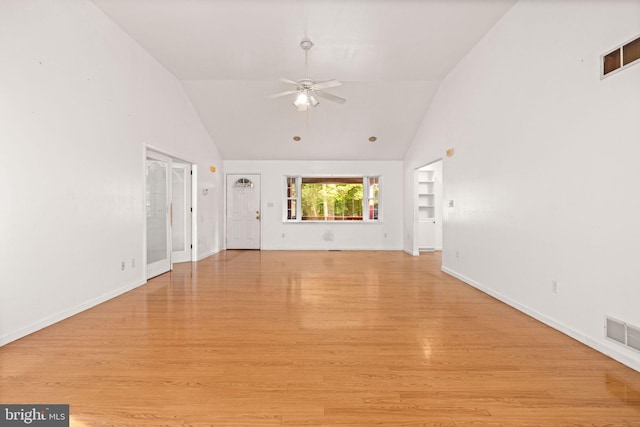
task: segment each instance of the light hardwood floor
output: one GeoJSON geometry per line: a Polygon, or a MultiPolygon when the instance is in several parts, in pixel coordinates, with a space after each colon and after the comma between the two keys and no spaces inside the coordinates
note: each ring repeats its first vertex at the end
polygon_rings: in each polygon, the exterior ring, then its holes
{"type": "Polygon", "coordinates": [[[0,348],[0,403],[70,403],[73,426],[304,426],[440,425],[444,426],[601,425],[640,426],[640,374],[577,342],[441,272],[438,253],[412,257],[402,252],[226,251],[194,264],[177,264],[174,271],[151,280],[147,285],[25,338],[0,348]]]}

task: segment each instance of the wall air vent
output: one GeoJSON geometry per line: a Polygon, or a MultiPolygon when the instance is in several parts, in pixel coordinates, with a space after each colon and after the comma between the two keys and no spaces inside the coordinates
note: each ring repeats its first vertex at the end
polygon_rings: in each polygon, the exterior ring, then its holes
{"type": "Polygon", "coordinates": [[[606,316],[605,332],[606,338],[628,347],[637,351],[640,351],[640,327],[633,326],[621,321],[606,316]]]}
{"type": "Polygon", "coordinates": [[[636,327],[634,327],[627,325],[627,345],[632,348],[636,350],[640,351],[640,329],[636,327]]]}

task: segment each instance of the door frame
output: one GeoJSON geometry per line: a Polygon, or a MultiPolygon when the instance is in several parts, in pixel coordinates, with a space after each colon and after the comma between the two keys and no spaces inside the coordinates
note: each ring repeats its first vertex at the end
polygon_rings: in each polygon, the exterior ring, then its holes
{"type": "MultiPolygon", "coordinates": [[[[173,154],[154,146],[148,144],[144,146],[143,155],[143,192],[146,188],[146,162],[147,158],[157,156],[169,159],[168,199],[172,201],[171,188],[171,167],[173,161],[191,166],[191,193],[190,197],[191,207],[191,257],[190,261],[194,262],[198,260],[198,251],[197,238],[198,234],[197,227],[198,198],[197,175],[197,164],[192,161],[173,154]]],[[[145,280],[149,280],[147,268],[147,230],[146,209],[146,198],[143,193],[142,201],[143,223],[142,225],[143,231],[142,241],[143,245],[143,252],[142,256],[145,280]]],[[[173,270],[173,263],[171,259],[171,246],[169,249],[169,271],[173,270]]],[[[172,236],[170,231],[168,243],[170,247],[172,243],[172,236]]],[[[171,225],[169,229],[171,232],[171,225]]]]}
{"type": "Polygon", "coordinates": [[[263,245],[262,238],[263,240],[262,220],[264,212],[262,208],[262,174],[254,172],[243,173],[233,172],[229,172],[225,174],[224,185],[224,231],[225,235],[224,242],[224,247],[226,251],[228,248],[227,242],[228,240],[228,235],[227,231],[228,223],[228,188],[229,176],[248,176],[250,175],[259,176],[260,180],[260,191],[258,195],[259,199],[260,212],[259,231],[258,247],[257,250],[262,250],[263,245]]]}

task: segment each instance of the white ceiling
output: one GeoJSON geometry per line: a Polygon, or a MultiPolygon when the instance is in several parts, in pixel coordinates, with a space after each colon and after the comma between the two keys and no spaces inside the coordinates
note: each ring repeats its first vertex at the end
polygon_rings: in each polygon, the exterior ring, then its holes
{"type": "Polygon", "coordinates": [[[513,0],[92,0],[96,4],[180,80],[224,159],[320,160],[402,160],[443,77],[514,4],[513,0]],[[297,81],[304,76],[304,52],[298,45],[305,34],[315,43],[309,54],[309,76],[317,81],[338,78],[344,85],[326,91],[348,99],[342,106],[321,98],[321,104],[307,114],[298,112],[292,104],[293,96],[267,100],[267,95],[291,89],[277,79],[282,77],[297,81]],[[301,135],[301,142],[293,142],[293,135],[301,135]],[[373,143],[367,141],[371,135],[379,139],[373,143]]]}

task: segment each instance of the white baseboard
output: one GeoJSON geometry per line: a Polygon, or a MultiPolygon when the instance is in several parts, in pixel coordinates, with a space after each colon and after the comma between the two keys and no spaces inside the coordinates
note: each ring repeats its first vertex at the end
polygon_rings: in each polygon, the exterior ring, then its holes
{"type": "Polygon", "coordinates": [[[418,256],[420,255],[419,251],[414,251],[410,249],[405,248],[403,251],[408,254],[412,256],[418,256]]]}
{"type": "Polygon", "coordinates": [[[537,320],[592,348],[625,365],[639,372],[640,372],[640,361],[632,358],[582,333],[535,310],[521,304],[477,282],[446,267],[442,266],[441,270],[446,273],[479,290],[537,320]]]}
{"type": "Polygon", "coordinates": [[[37,331],[61,321],[74,315],[98,305],[132,290],[146,283],[146,280],[140,280],[120,288],[107,293],[99,297],[89,300],[74,307],[44,318],[25,327],[15,331],[11,332],[0,337],[0,347],[13,341],[17,340],[37,331]]]}
{"type": "Polygon", "coordinates": [[[198,256],[197,262],[198,261],[200,261],[221,251],[221,249],[216,248],[204,254],[198,256]]]}
{"type": "Polygon", "coordinates": [[[260,250],[267,251],[346,251],[398,251],[401,249],[398,247],[329,247],[319,248],[297,247],[287,247],[274,246],[270,247],[264,247],[260,250]]]}

